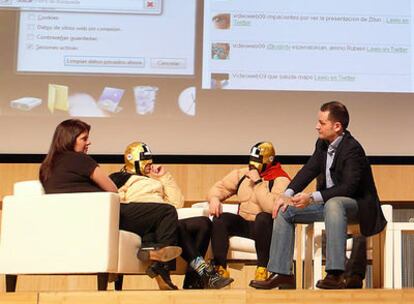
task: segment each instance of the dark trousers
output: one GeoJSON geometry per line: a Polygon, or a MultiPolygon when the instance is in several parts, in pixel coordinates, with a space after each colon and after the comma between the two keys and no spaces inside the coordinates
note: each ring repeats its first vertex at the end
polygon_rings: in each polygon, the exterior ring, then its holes
{"type": "MultiPolygon", "coordinates": [[[[344,276],[350,276],[355,274],[360,276],[364,279],[365,278],[367,263],[368,265],[366,252],[367,248],[367,242],[366,237],[362,235],[352,236],[352,248],[350,258],[346,260],[344,276]]],[[[326,256],[326,237],[324,233],[322,240],[323,255],[326,256]]]]}
{"type": "Polygon", "coordinates": [[[353,236],[353,244],[350,258],[347,260],[345,268],[345,276],[349,276],[355,274],[359,275],[363,278],[365,278],[367,262],[366,248],[367,248],[366,240],[365,236],[359,235],[361,236],[353,236]]]}
{"type": "Polygon", "coordinates": [[[273,223],[273,220],[271,214],[264,212],[260,212],[254,221],[247,221],[239,215],[228,213],[221,214],[220,217],[214,217],[213,221],[211,241],[215,264],[225,267],[227,266],[227,256],[229,245],[229,237],[234,236],[238,236],[253,239],[255,242],[255,246],[258,260],[257,261],[258,266],[266,267],[268,263],[273,223]]]}
{"type": "Polygon", "coordinates": [[[211,229],[212,224],[209,218],[204,216],[195,217],[184,219],[178,221],[178,245],[183,249],[182,256],[188,263],[195,259],[195,258],[199,256],[204,257],[207,251],[208,247],[210,241],[211,229]]]}
{"type": "Polygon", "coordinates": [[[142,247],[162,247],[172,245],[177,245],[177,233],[178,221],[176,209],[171,205],[163,203],[131,203],[127,204],[120,204],[120,229],[135,233],[141,236],[142,240],[142,247]]]}

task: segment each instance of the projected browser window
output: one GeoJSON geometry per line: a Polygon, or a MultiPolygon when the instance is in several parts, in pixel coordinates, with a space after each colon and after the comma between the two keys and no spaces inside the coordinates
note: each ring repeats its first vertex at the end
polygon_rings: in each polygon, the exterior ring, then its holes
{"type": "Polygon", "coordinates": [[[74,11],[75,12],[99,12],[122,13],[127,13],[129,14],[134,13],[157,14],[161,14],[162,4],[162,0],[82,0],[0,0],[0,8],[12,8],[36,10],[74,11]]]}
{"type": "MultiPolygon", "coordinates": [[[[127,74],[191,75],[194,73],[195,23],[196,2],[192,0],[182,0],[179,6],[171,1],[163,0],[161,14],[117,14],[60,12],[46,11],[23,11],[20,16],[19,39],[17,62],[17,72],[41,72],[127,74]]],[[[157,3],[161,8],[161,1],[136,1],[147,3],[157,3]]]]}
{"type": "Polygon", "coordinates": [[[334,1],[314,0],[310,4],[306,1],[248,1],[206,0],[204,4],[203,88],[212,89],[300,90],[319,91],[413,92],[412,11],[410,0],[402,0],[397,3],[385,0],[349,1],[334,1]]]}

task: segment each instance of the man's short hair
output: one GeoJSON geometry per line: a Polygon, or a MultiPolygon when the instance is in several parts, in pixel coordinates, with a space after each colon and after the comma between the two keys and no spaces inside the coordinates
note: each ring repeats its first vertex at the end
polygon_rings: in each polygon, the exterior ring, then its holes
{"type": "Polygon", "coordinates": [[[329,113],[328,119],[335,122],[340,122],[344,130],[346,130],[349,124],[349,114],[347,109],[343,103],[336,101],[332,101],[326,103],[321,106],[320,111],[324,112],[328,111],[329,113]]]}

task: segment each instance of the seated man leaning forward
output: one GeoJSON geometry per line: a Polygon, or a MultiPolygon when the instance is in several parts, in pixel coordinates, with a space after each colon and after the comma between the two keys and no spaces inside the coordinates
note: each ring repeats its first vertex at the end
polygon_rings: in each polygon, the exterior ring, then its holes
{"type": "Polygon", "coordinates": [[[255,244],[257,256],[257,266],[254,280],[264,280],[268,277],[266,267],[268,262],[273,220],[271,214],[274,202],[285,190],[291,179],[275,159],[275,150],[271,142],[260,142],[251,148],[249,166],[245,168],[233,170],[221,180],[215,183],[208,193],[208,197],[210,213],[213,217],[212,241],[212,248],[217,271],[225,277],[230,276],[226,268],[230,236],[239,236],[255,240],[255,244]],[[239,204],[238,214],[222,212],[222,207],[221,203],[233,195],[237,196],[239,204]]]}
{"type": "Polygon", "coordinates": [[[365,236],[371,236],[382,231],[386,225],[386,221],[382,212],[370,165],[363,149],[359,142],[347,130],[349,119],[348,111],[342,103],[334,101],[322,105],[318,114],[318,121],[315,127],[319,134],[314,153],[288,186],[284,196],[275,201],[273,212],[274,221],[268,270],[272,273],[266,281],[252,281],[250,286],[261,289],[284,288],[294,288],[294,278],[292,274],[294,243],[295,223],[312,223],[316,221],[324,221],[326,232],[326,277],[318,281],[316,287],[326,289],[341,289],[347,286],[343,275],[345,268],[345,254],[348,223],[359,223],[361,233],[365,236]],[[315,178],[317,178],[317,191],[310,193],[300,192],[315,178]]]}
{"type": "MultiPolygon", "coordinates": [[[[141,142],[133,142],[125,149],[125,165],[120,172],[114,173],[110,175],[119,189],[118,191],[123,201],[139,201],[147,204],[156,203],[177,208],[183,207],[184,203],[184,198],[178,185],[170,172],[167,171],[163,166],[154,164],[149,146],[141,142]]],[[[183,289],[200,289],[204,288],[213,289],[218,289],[229,285],[234,279],[221,277],[204,259],[210,240],[211,226],[211,222],[208,217],[204,216],[179,219],[177,233],[179,246],[183,248],[182,256],[189,266],[184,280],[183,289]]],[[[169,276],[164,276],[164,280],[173,288],[175,288],[169,276]]],[[[143,238],[144,243],[150,241],[151,235],[143,238]]]]}

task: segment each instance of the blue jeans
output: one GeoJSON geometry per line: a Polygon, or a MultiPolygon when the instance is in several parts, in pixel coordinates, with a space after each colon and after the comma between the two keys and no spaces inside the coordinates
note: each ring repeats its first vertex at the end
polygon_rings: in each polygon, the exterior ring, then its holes
{"type": "Polygon", "coordinates": [[[347,223],[358,222],[358,208],[356,200],[348,197],[333,197],[324,204],[312,204],[302,209],[289,206],[285,212],[279,211],[278,216],[274,219],[268,269],[271,272],[282,274],[291,274],[293,263],[294,244],[295,238],[295,223],[312,223],[318,221],[325,221],[326,239],[326,270],[345,270],[345,256],[347,233],[347,223]]]}

